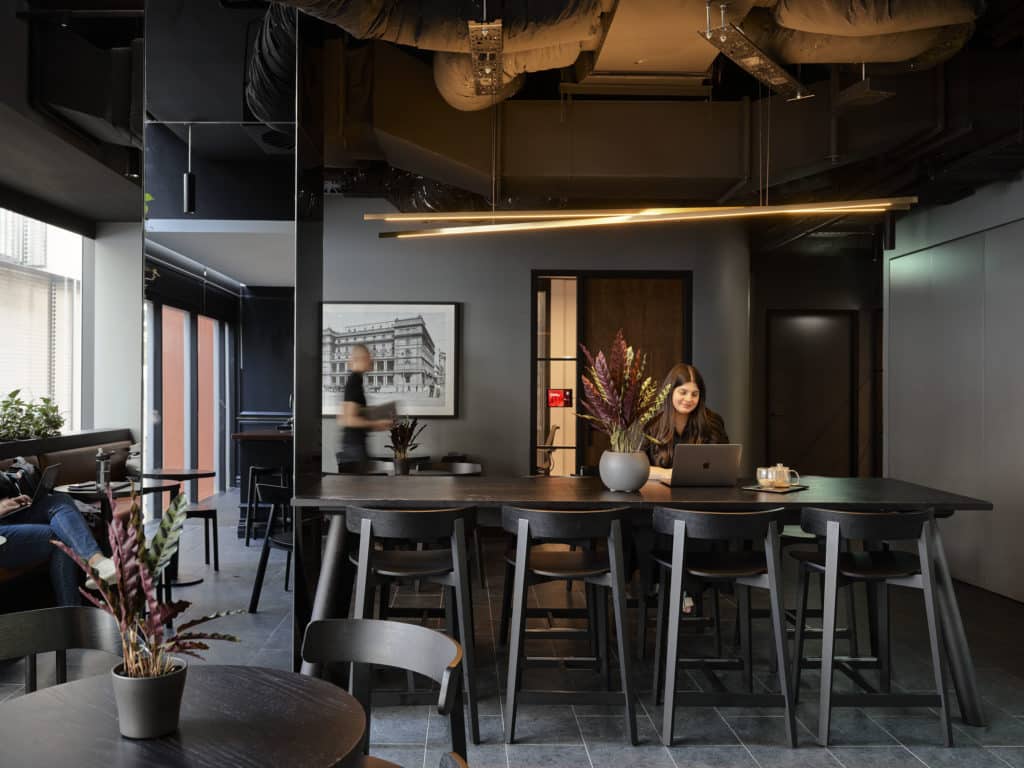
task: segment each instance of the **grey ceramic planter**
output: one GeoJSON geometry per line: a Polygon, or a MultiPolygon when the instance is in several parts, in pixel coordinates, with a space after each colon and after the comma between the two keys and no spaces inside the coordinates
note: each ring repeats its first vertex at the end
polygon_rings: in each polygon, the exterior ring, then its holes
{"type": "Polygon", "coordinates": [[[623,453],[611,451],[606,451],[602,454],[599,464],[599,474],[602,481],[609,490],[615,491],[634,492],[643,486],[648,480],[650,473],[650,464],[647,456],[644,452],[623,453]]]}
{"type": "Polygon", "coordinates": [[[120,664],[111,671],[120,731],[123,737],[135,739],[152,739],[172,734],[178,727],[181,701],[186,678],[187,666],[184,661],[174,658],[175,670],[164,676],[152,678],[131,678],[120,674],[122,668],[120,664]]]}

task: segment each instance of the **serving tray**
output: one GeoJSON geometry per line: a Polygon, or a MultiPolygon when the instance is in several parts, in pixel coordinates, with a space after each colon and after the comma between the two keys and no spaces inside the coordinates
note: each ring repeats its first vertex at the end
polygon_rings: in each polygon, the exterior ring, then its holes
{"type": "Polygon", "coordinates": [[[784,489],[770,488],[766,488],[758,485],[742,486],[742,490],[764,493],[784,494],[806,490],[807,490],[809,486],[802,484],[795,484],[784,489]]]}

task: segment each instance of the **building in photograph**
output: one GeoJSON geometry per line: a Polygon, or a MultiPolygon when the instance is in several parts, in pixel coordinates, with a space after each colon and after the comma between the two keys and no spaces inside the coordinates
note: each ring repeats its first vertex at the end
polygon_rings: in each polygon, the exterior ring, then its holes
{"type": "Polygon", "coordinates": [[[363,344],[368,347],[373,357],[373,370],[365,373],[364,386],[367,393],[410,394],[433,398],[442,396],[444,377],[444,354],[438,355],[434,341],[421,314],[382,322],[352,325],[339,330],[328,327],[324,329],[322,341],[323,385],[325,392],[342,393],[348,374],[348,360],[351,348],[354,344],[363,344]]]}

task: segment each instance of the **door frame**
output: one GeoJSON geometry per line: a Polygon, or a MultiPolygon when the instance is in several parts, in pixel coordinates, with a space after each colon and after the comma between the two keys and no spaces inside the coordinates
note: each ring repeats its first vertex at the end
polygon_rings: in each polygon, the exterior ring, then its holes
{"type": "Polygon", "coordinates": [[[765,364],[764,395],[765,431],[764,456],[770,457],[772,422],[770,405],[771,399],[771,377],[772,365],[771,326],[774,317],[797,317],[810,315],[847,316],[850,320],[850,345],[851,355],[850,378],[850,443],[849,448],[850,464],[848,470],[851,477],[857,476],[859,466],[858,447],[859,443],[858,414],[858,390],[860,353],[859,334],[860,311],[855,309],[770,309],[766,310],[765,339],[765,364]]]}
{"type": "MultiPolygon", "coordinates": [[[[601,278],[664,279],[681,280],[684,319],[683,344],[680,361],[688,364],[692,364],[693,334],[693,270],[626,270],[614,269],[604,270],[538,269],[531,269],[530,299],[531,334],[530,339],[530,441],[528,471],[532,474],[536,459],[536,425],[538,406],[536,389],[537,381],[537,291],[540,277],[571,277],[577,280],[576,320],[577,338],[581,335],[584,304],[583,293],[581,289],[582,281],[589,277],[601,278]]],[[[576,403],[582,389],[583,359],[581,351],[577,349],[577,361],[576,403]]],[[[582,445],[577,432],[576,451],[576,463],[578,468],[582,457],[582,445]]]]}

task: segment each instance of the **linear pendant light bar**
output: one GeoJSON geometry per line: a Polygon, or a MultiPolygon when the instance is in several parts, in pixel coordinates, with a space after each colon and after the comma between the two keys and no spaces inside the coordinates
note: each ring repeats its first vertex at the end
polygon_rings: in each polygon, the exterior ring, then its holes
{"type": "MultiPolygon", "coordinates": [[[[611,216],[655,216],[707,211],[743,210],[745,206],[695,206],[691,207],[667,207],[552,210],[548,209],[489,211],[422,212],[408,213],[364,213],[364,221],[383,221],[397,223],[470,222],[515,221],[583,218],[601,218],[611,216]]],[[[869,199],[836,203],[821,203],[828,206],[845,205],[857,206],[890,204],[894,210],[902,210],[917,202],[917,197],[901,197],[895,198],[869,199]]],[[[803,207],[818,204],[799,204],[803,207]]]]}
{"type": "Polygon", "coordinates": [[[712,207],[697,209],[685,209],[678,212],[638,213],[634,211],[604,215],[600,212],[591,212],[588,217],[565,218],[541,220],[510,220],[498,222],[484,218],[487,223],[416,230],[385,232],[379,233],[380,238],[410,239],[545,230],[584,228],[649,223],[661,223],[750,218],[777,215],[801,215],[874,214],[897,210],[906,210],[917,201],[916,197],[902,197],[825,203],[735,207],[712,207]]]}

